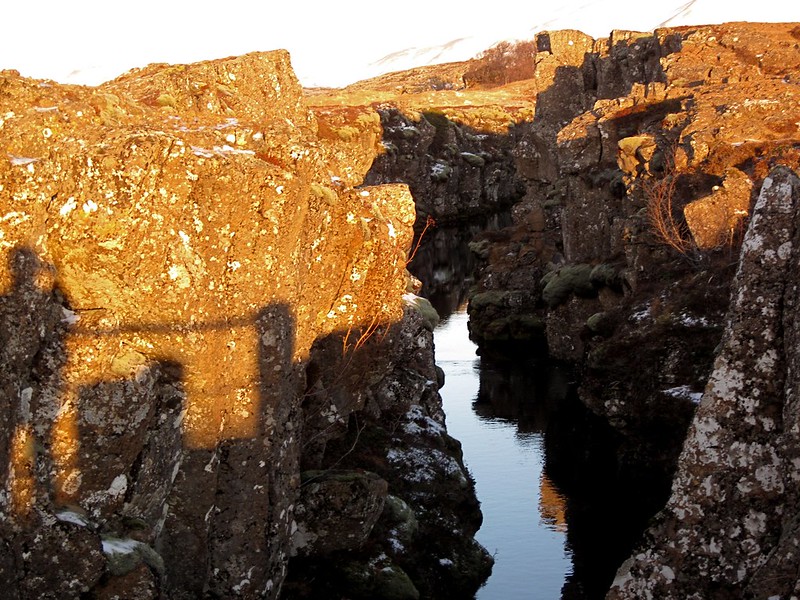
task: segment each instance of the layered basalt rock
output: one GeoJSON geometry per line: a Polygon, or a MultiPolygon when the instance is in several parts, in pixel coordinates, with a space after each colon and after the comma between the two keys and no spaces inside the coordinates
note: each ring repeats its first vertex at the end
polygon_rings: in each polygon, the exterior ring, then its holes
{"type": "MultiPolygon", "coordinates": [[[[420,155],[432,156],[437,134],[443,146],[469,138],[450,134],[467,102],[488,114],[490,105],[515,118],[505,129],[514,163],[503,170],[525,180],[525,194],[512,210],[514,226],[483,235],[471,245],[483,262],[470,302],[470,330],[483,355],[538,351],[571,364],[579,379],[579,399],[618,433],[617,471],[626,484],[641,490],[641,503],[654,513],[666,502],[683,441],[720,349],[739,250],[755,199],[774,165],[799,166],[797,70],[800,65],[800,28],[795,24],[731,24],[660,29],[652,33],[617,31],[598,41],[577,31],[546,32],[516,46],[505,45],[475,61],[444,66],[438,78],[430,69],[399,73],[361,83],[317,102],[382,103],[387,151],[376,164],[373,176],[416,183],[422,205],[438,197],[447,169],[421,168],[420,155]]],[[[705,595],[721,590],[733,597],[747,590],[758,596],[773,573],[783,582],[783,566],[793,543],[791,518],[780,524],[763,511],[751,518],[754,534],[738,537],[748,548],[758,546],[740,579],[710,568],[690,569],[680,580],[675,569],[687,562],[671,558],[672,532],[684,526],[671,512],[656,533],[669,541],[653,545],[636,558],[620,594],[681,593],[705,595]],[[762,526],[787,543],[762,543],[762,526]],[[748,570],[760,561],[769,566],[752,579],[748,570]],[[774,565],[761,553],[777,547],[774,565]],[[680,584],[670,588],[670,572],[680,584]]],[[[687,523],[684,538],[718,548],[699,523],[687,523]]],[[[789,463],[782,462],[775,471],[791,479],[789,463]]],[[[739,560],[731,546],[724,551],[731,565],[739,560]]],[[[732,420],[723,435],[740,435],[732,420]]],[[[690,465],[686,481],[701,482],[690,465]]],[[[771,588],[789,595],[789,583],[771,588]]],[[[719,521],[727,524],[723,501],[719,521]]],[[[462,210],[469,211],[469,194],[462,210]]]]}
{"type": "MultiPolygon", "coordinates": [[[[358,109],[359,129],[352,137],[337,135],[335,118],[318,119],[307,108],[285,51],[186,65],[151,65],[93,89],[25,79],[12,70],[0,73],[0,135],[5,153],[0,159],[0,335],[2,339],[0,438],[1,521],[0,578],[7,597],[112,597],[124,588],[140,597],[278,597],[291,554],[299,549],[298,530],[324,540],[320,522],[301,518],[302,470],[336,468],[336,461],[326,461],[327,446],[344,437],[378,384],[390,387],[419,325],[418,309],[408,308],[406,262],[416,210],[406,185],[358,187],[377,152],[381,119],[370,108],[358,109]],[[336,364],[336,378],[322,378],[336,364]]],[[[410,465],[389,460],[390,447],[374,439],[370,451],[386,461],[384,472],[364,478],[372,499],[352,508],[362,528],[351,544],[353,551],[381,532],[374,524],[388,495],[411,498],[415,486],[398,489],[391,480],[410,465]]],[[[427,395],[420,416],[442,419],[430,343],[419,345],[414,359],[427,395]]],[[[456,491],[475,521],[479,513],[456,447],[451,445],[435,473],[463,479],[456,491]]],[[[350,487],[327,487],[337,504],[350,487]]],[[[401,397],[402,415],[410,410],[415,397],[401,397]]],[[[306,553],[325,553],[331,548],[320,541],[306,553]]],[[[442,577],[460,579],[460,565],[442,577]]]]}
{"type": "Polygon", "coordinates": [[[517,202],[524,193],[524,183],[517,177],[511,156],[513,141],[509,133],[498,133],[474,128],[454,120],[441,110],[431,110],[409,117],[396,108],[381,108],[380,112],[383,126],[383,153],[378,157],[366,179],[371,184],[407,182],[415,199],[419,218],[423,221],[429,216],[439,223],[461,222],[496,213],[517,202]]]}
{"type": "MultiPolygon", "coordinates": [[[[519,173],[526,177],[527,195],[514,210],[516,226],[500,234],[487,234],[483,272],[470,308],[472,336],[484,347],[545,343],[551,356],[587,367],[583,396],[586,403],[618,424],[639,421],[641,399],[647,396],[660,405],[664,390],[700,391],[709,373],[714,349],[719,340],[733,262],[752,198],[771,163],[796,164],[797,86],[791,71],[799,61],[795,25],[731,24],[658,30],[653,34],[614,31],[609,39],[595,41],[571,32],[539,35],[537,56],[553,85],[538,94],[534,122],[522,126],[515,152],[519,173]],[[657,372],[658,391],[613,359],[637,346],[657,372]]],[[[677,422],[686,424],[686,406],[677,422]]]]}
{"type": "Polygon", "coordinates": [[[379,112],[383,133],[381,149],[365,180],[367,184],[406,183],[414,196],[420,228],[429,217],[440,224],[464,222],[488,216],[507,209],[521,198],[525,188],[512,159],[512,151],[515,145],[517,124],[530,120],[533,115],[533,96],[527,93],[473,89],[466,87],[465,75],[475,64],[466,62],[395,73],[357,83],[341,90],[309,90],[308,100],[314,112],[322,119],[332,119],[340,124],[335,128],[339,136],[351,136],[363,126],[362,119],[353,116],[353,111],[372,107],[379,112]]]}

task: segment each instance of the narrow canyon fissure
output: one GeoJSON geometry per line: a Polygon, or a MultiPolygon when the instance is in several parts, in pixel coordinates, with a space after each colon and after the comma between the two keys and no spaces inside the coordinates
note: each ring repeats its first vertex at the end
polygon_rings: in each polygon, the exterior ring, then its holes
{"type": "Polygon", "coordinates": [[[640,32],[614,31],[599,40],[573,30],[541,32],[530,41],[499,45],[470,61],[393,73],[337,90],[302,90],[285,51],[261,52],[186,65],[149,64],[96,87],[61,85],[0,70],[0,533],[0,587],[10,600],[165,599],[376,600],[558,598],[565,600],[799,598],[800,306],[800,178],[800,24],[731,23],[640,32]],[[512,538],[538,548],[504,546],[512,538]]]}
{"type": "Polygon", "coordinates": [[[481,357],[477,344],[470,340],[467,309],[469,289],[473,286],[478,259],[468,246],[475,236],[509,223],[507,212],[469,226],[443,227],[426,232],[409,270],[423,282],[421,294],[429,299],[442,319],[434,332],[436,362],[446,374],[441,392],[448,430],[462,445],[465,463],[474,480],[484,522],[475,537],[495,558],[492,574],[477,594],[477,600],[497,600],[513,598],[583,600],[604,598],[615,573],[640,537],[649,518],[663,505],[669,482],[637,482],[617,464],[619,440],[608,424],[585,408],[576,395],[577,382],[575,370],[536,351],[481,357]]]}

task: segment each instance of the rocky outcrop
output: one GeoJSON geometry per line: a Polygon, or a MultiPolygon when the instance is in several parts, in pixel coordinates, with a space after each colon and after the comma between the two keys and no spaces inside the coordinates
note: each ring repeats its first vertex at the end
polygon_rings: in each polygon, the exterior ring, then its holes
{"type": "Polygon", "coordinates": [[[419,219],[424,222],[428,216],[440,223],[464,221],[499,212],[519,200],[524,192],[524,183],[517,177],[511,156],[514,138],[507,133],[497,133],[460,123],[441,110],[427,110],[411,118],[395,108],[381,108],[380,112],[383,129],[383,152],[376,160],[366,179],[369,184],[407,182],[415,199],[419,219]]]}
{"type": "MultiPolygon", "coordinates": [[[[577,368],[581,401],[618,431],[617,466],[643,489],[642,500],[654,513],[664,505],[675,469],[681,464],[676,486],[702,485],[696,496],[711,497],[704,486],[710,467],[687,454],[724,437],[736,449],[734,417],[713,432],[703,429],[701,408],[681,459],[681,446],[720,349],[737,258],[754,200],[774,165],[798,168],[798,31],[797,24],[733,24],[665,29],[653,33],[615,32],[606,40],[592,40],[573,31],[542,34],[536,39],[538,74],[550,86],[537,85],[536,118],[517,127],[514,152],[518,173],[526,179],[527,194],[513,210],[515,224],[506,231],[487,233],[473,245],[485,260],[470,304],[471,332],[484,353],[542,351],[577,368]],[[692,475],[682,475],[685,462],[692,475]]],[[[655,533],[662,540],[635,557],[624,597],[661,596],[675,590],[673,597],[705,597],[718,590],[722,597],[761,596],[762,583],[783,569],[760,554],[778,545],[739,533],[734,539],[753,549],[746,570],[767,564],[758,576],[741,577],[693,562],[695,547],[703,565],[714,563],[710,550],[735,529],[709,533],[691,519],[728,523],[748,516],[733,509],[727,522],[725,505],[742,490],[714,488],[719,511],[696,516],[697,497],[689,494],[655,533]],[[644,582],[652,572],[656,588],[644,582]],[[673,575],[678,587],[662,582],[673,575]]],[[[792,528],[770,515],[764,525],[775,539],[792,528]]],[[[742,458],[737,464],[750,479],[761,465],[742,458]]],[[[772,472],[789,481],[793,466],[783,461],[772,472]]],[[[756,365],[744,362],[737,371],[757,379],[756,365]]]]}
{"type": "Polygon", "coordinates": [[[491,569],[491,557],[470,537],[482,524],[471,480],[464,469],[459,443],[447,434],[437,386],[438,375],[430,358],[433,347],[432,323],[418,306],[421,300],[409,298],[408,317],[385,333],[384,345],[364,348],[367,368],[355,367],[356,374],[344,370],[350,357],[339,358],[341,339],[328,338],[315,345],[311,367],[313,387],[308,392],[304,403],[306,415],[323,414],[316,408],[357,401],[347,422],[329,422],[326,430],[316,429],[315,436],[306,440],[307,447],[339,425],[344,425],[344,435],[331,437],[322,452],[305,457],[300,503],[308,524],[320,517],[313,500],[320,497],[320,489],[334,485],[366,490],[364,468],[388,482],[388,488],[367,493],[359,491],[345,503],[339,499],[338,523],[345,519],[352,524],[330,531],[334,524],[330,518],[325,528],[336,539],[362,531],[365,512],[355,521],[347,516],[349,506],[355,503],[371,504],[379,515],[370,537],[354,552],[342,553],[329,543],[325,551],[311,557],[305,556],[306,524],[299,521],[295,541],[297,556],[290,561],[290,573],[284,593],[285,598],[351,597],[360,598],[472,597],[491,569]],[[333,478],[319,476],[319,469],[341,473],[333,478]],[[376,378],[374,364],[385,364],[383,376],[376,378]],[[364,394],[353,394],[362,387],[364,394]],[[466,537],[457,532],[471,532],[466,537]]]}
{"type": "Polygon", "coordinates": [[[800,593],[797,575],[798,521],[797,483],[800,452],[797,386],[797,308],[798,299],[797,262],[800,179],[788,169],[778,168],[765,180],[742,247],[723,343],[685,443],[668,503],[646,534],[646,541],[620,570],[608,598],[702,598],[711,590],[718,598],[787,598],[800,593]]]}
{"type": "MultiPolygon", "coordinates": [[[[335,116],[321,120],[308,110],[285,51],[186,65],[150,65],[93,89],[25,79],[12,70],[0,73],[0,322],[2,362],[0,420],[0,580],[7,598],[115,597],[122,590],[139,598],[278,597],[291,555],[358,552],[364,545],[390,544],[384,507],[404,504],[426,535],[448,521],[442,555],[470,546],[475,562],[486,555],[471,539],[480,515],[456,445],[444,433],[428,328],[407,294],[406,260],[416,211],[406,185],[359,186],[377,151],[381,120],[371,108],[358,109],[359,129],[342,136],[335,116]],[[408,414],[437,428],[430,441],[412,426],[400,440],[375,436],[368,440],[371,463],[343,463],[333,449],[369,419],[390,431],[408,414]],[[418,466],[399,458],[408,444],[442,456],[429,470],[439,487],[412,481],[400,488],[396,483],[418,466]],[[320,515],[335,512],[355,489],[363,490],[338,517],[352,526],[354,536],[333,541],[320,515]],[[433,505],[455,485],[440,511],[424,513],[414,493],[433,505]],[[341,468],[374,472],[342,475],[341,468]]],[[[455,560],[438,581],[463,581],[464,565],[455,560]]],[[[471,568],[466,587],[475,589],[484,573],[471,568]]],[[[421,570],[405,576],[414,590],[421,570]]],[[[353,554],[352,561],[362,572],[370,568],[353,554]]]]}
{"type": "MultiPolygon", "coordinates": [[[[571,365],[578,377],[580,401],[615,430],[615,464],[622,488],[638,489],[643,514],[653,514],[666,503],[684,439],[719,352],[739,250],[752,206],[771,169],[777,165],[798,169],[798,81],[800,28],[795,24],[733,24],[657,29],[654,33],[617,31],[598,41],[577,31],[544,32],[518,45],[503,44],[475,60],[441,67],[441,77],[430,69],[398,73],[315,98],[315,107],[380,105],[386,151],[371,170],[372,181],[407,181],[414,191],[420,216],[468,213],[481,202],[488,180],[472,169],[490,148],[466,146],[479,137],[502,149],[491,166],[524,181],[524,194],[512,208],[513,226],[481,235],[471,246],[483,262],[470,299],[470,330],[484,357],[539,351],[571,365]],[[466,150],[468,166],[451,159],[466,150]],[[508,115],[507,119],[477,116],[508,115]]],[[[690,579],[701,597],[731,585],[734,596],[746,588],[721,572],[691,568],[675,591],[690,595],[690,579]],[[711,591],[709,575],[727,583],[711,591]]],[[[629,597],[647,593],[646,574],[665,565],[663,545],[655,544],[633,563],[629,597]]],[[[717,538],[706,538],[689,522],[690,539],[717,548],[717,538]]],[[[683,524],[667,520],[657,534],[674,543],[672,533],[683,524]]],[[[770,562],[757,581],[777,573],[770,562]]],[[[778,517],[768,516],[763,527],[777,527],[778,517]]],[[[704,483],[694,469],[688,481],[704,483]]],[[[759,549],[747,569],[763,559],[759,549]]],[[[786,479],[789,462],[777,468],[786,479]]],[[[755,538],[735,537],[749,547],[755,538]]],[[[765,589],[752,584],[755,597],[765,589]]],[[[787,532],[785,548],[795,543],[787,532]]]]}
{"type": "Polygon", "coordinates": [[[319,119],[332,119],[339,124],[336,128],[340,135],[351,135],[362,128],[361,118],[353,116],[353,110],[375,110],[379,113],[383,132],[381,149],[365,180],[367,184],[407,183],[416,202],[419,230],[429,217],[439,224],[455,224],[486,217],[507,209],[521,198],[525,190],[523,181],[518,177],[511,155],[516,143],[519,124],[532,119],[535,97],[529,92],[530,82],[524,82],[525,91],[506,92],[466,87],[465,74],[482,61],[470,61],[389,74],[354,84],[341,90],[308,90],[308,102],[319,119]]]}
{"type": "MultiPolygon", "coordinates": [[[[542,320],[555,313],[543,298],[543,290],[562,267],[607,264],[617,272],[610,287],[595,279],[595,291],[582,293],[598,299],[587,316],[621,305],[620,286],[631,291],[647,286],[646,280],[670,261],[669,246],[693,257],[716,248],[729,248],[741,241],[742,221],[750,206],[752,185],[762,180],[768,165],[777,161],[792,165],[798,161],[792,143],[796,111],[785,109],[796,105],[797,92],[790,65],[797,64],[796,29],[791,25],[731,24],[711,27],[664,29],[652,34],[614,31],[609,38],[595,41],[572,31],[541,34],[537,39],[537,76],[552,83],[539,82],[535,119],[521,126],[514,152],[519,173],[526,179],[527,195],[515,209],[517,226],[491,254],[478,292],[500,290],[520,296],[508,308],[483,317],[480,306],[475,309],[474,337],[490,343],[494,336],[490,321],[536,315],[542,320]]],[[[551,327],[548,342],[557,357],[576,361],[585,353],[579,337],[583,322],[575,328],[551,327]]]]}

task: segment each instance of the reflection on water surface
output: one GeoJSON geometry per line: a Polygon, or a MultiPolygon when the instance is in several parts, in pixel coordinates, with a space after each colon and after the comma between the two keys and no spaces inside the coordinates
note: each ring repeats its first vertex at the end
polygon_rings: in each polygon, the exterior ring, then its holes
{"type": "Polygon", "coordinates": [[[475,263],[466,245],[479,228],[429,231],[409,269],[424,282],[423,291],[443,318],[435,333],[436,361],[445,372],[445,386],[441,389],[449,433],[462,442],[465,461],[473,476],[485,521],[476,537],[497,558],[492,575],[478,595],[478,600],[593,600],[603,598],[619,565],[628,556],[649,515],[649,507],[641,508],[642,491],[621,476],[616,454],[618,440],[605,422],[588,412],[576,398],[574,380],[565,368],[537,356],[518,356],[511,360],[479,358],[468,336],[465,302],[475,263]]]}
{"type": "Polygon", "coordinates": [[[564,499],[544,471],[544,432],[535,419],[518,421],[519,411],[499,411],[479,393],[481,385],[480,361],[475,355],[475,346],[469,341],[466,326],[467,315],[462,311],[450,316],[437,330],[435,339],[438,364],[445,370],[446,382],[442,392],[449,433],[461,441],[467,465],[476,482],[476,491],[482,506],[485,521],[476,538],[496,557],[493,575],[478,595],[479,599],[558,598],[566,576],[571,572],[571,555],[566,546],[566,529],[564,499]]]}

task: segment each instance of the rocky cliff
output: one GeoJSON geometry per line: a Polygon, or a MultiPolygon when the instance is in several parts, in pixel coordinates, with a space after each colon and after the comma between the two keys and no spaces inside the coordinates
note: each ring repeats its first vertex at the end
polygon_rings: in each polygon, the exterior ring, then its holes
{"type": "Polygon", "coordinates": [[[467,64],[443,65],[437,73],[430,68],[394,74],[358,83],[342,90],[316,90],[311,92],[308,100],[318,118],[336,121],[335,133],[344,138],[355,135],[364,125],[349,115],[349,111],[371,107],[379,113],[383,132],[379,154],[366,176],[366,184],[404,183],[409,186],[415,201],[419,223],[423,225],[428,217],[440,224],[463,223],[505,210],[521,198],[525,190],[524,182],[517,174],[512,154],[516,141],[515,133],[517,125],[533,116],[533,96],[516,93],[468,90],[463,80],[467,64]]]}
{"type": "MultiPolygon", "coordinates": [[[[457,443],[446,435],[433,362],[431,331],[435,317],[411,291],[406,267],[416,209],[405,185],[359,186],[376,155],[381,131],[376,111],[356,109],[360,129],[345,137],[308,110],[285,51],[186,65],[150,65],[93,89],[25,79],[12,71],[0,72],[0,353],[0,481],[0,582],[7,598],[278,597],[291,562],[335,554],[349,571],[330,576],[330,589],[359,580],[362,597],[412,598],[454,585],[468,595],[486,574],[491,562],[471,538],[481,519],[457,443]],[[437,539],[437,552],[414,559],[413,547],[437,539]]],[[[300,596],[305,573],[298,569],[291,577],[300,596]]]]}
{"type": "MultiPolygon", "coordinates": [[[[514,160],[500,169],[525,183],[524,194],[513,208],[514,226],[482,235],[471,245],[483,261],[469,307],[471,332],[484,355],[536,351],[572,365],[582,402],[617,431],[617,473],[641,493],[639,501],[654,513],[673,495],[641,550],[621,571],[612,597],[787,597],[796,592],[795,553],[796,488],[791,343],[795,281],[790,272],[796,179],[781,167],[800,168],[800,81],[800,25],[733,23],[722,25],[658,29],[652,33],[617,31],[597,40],[576,31],[542,32],[529,42],[500,45],[474,61],[395,74],[350,87],[335,98],[359,106],[366,98],[385,106],[386,152],[375,165],[375,181],[408,180],[420,206],[456,187],[468,170],[445,169],[455,151],[484,156],[469,145],[475,137],[503,134],[503,156],[514,160]],[[464,112],[510,116],[474,125],[464,136],[464,112]],[[450,155],[431,152],[452,145],[450,155]]],[[[467,194],[452,194],[454,211],[468,213],[475,204],[467,194]]]]}
{"type": "Polygon", "coordinates": [[[800,179],[789,169],[778,167],[765,179],[743,244],[723,341],[680,457],[669,500],[637,553],[622,566],[608,598],[705,598],[790,598],[800,593],[800,581],[797,575],[797,550],[800,545],[797,505],[800,451],[797,386],[798,218],[800,179]]]}
{"type": "Polygon", "coordinates": [[[525,199],[514,208],[515,226],[473,245],[486,259],[470,308],[472,334],[486,352],[536,348],[573,365],[580,379],[580,400],[619,431],[618,470],[643,490],[641,500],[654,512],[665,503],[676,468],[669,504],[641,550],[622,570],[611,597],[789,597],[798,579],[786,570],[793,559],[795,500],[790,490],[794,483],[790,370],[793,278],[781,265],[790,258],[795,180],[786,170],[767,177],[776,164],[798,169],[800,94],[796,74],[800,58],[798,25],[731,24],[659,30],[652,34],[614,31],[609,39],[593,40],[576,32],[551,32],[537,36],[536,75],[550,77],[551,85],[538,93],[534,121],[519,127],[515,164],[528,185],[525,199]],[[738,263],[731,307],[727,304],[738,263]],[[750,207],[762,190],[754,215],[750,207]]]}

